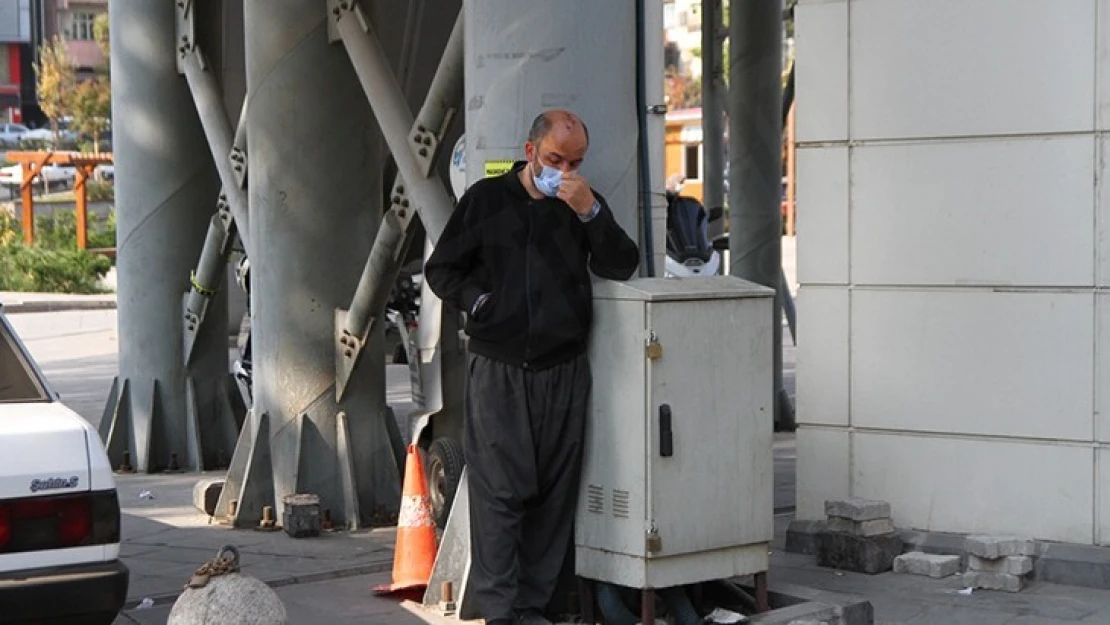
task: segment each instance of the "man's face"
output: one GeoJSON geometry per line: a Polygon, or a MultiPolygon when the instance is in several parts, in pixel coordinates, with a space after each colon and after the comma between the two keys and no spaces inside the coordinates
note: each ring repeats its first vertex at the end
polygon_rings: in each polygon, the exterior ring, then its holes
{"type": "Polygon", "coordinates": [[[547,135],[536,144],[526,141],[525,148],[526,157],[537,175],[544,165],[557,169],[565,173],[577,170],[581,165],[585,157],[588,147],[586,136],[583,127],[562,122],[556,122],[547,135]]]}

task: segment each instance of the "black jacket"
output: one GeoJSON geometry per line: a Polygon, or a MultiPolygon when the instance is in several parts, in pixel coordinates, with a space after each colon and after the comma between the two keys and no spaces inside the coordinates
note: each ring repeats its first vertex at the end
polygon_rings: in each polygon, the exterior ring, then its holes
{"type": "Polygon", "coordinates": [[[532,199],[517,176],[524,163],[517,162],[509,173],[476,182],[461,198],[425,267],[424,275],[431,289],[447,304],[470,315],[466,325],[471,351],[501,362],[530,369],[544,369],[584,353],[592,319],[592,295],[590,271],[602,278],[624,281],[633,275],[640,259],[637,245],[618,225],[604,199],[594,190],[601,211],[586,223],[563,201],[556,198],[532,199]],[[487,292],[489,297],[474,311],[475,300],[487,292]]]}

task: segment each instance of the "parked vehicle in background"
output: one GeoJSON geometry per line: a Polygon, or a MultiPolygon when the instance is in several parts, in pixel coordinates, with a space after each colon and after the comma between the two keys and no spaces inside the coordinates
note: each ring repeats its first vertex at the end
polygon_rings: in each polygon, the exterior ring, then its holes
{"type": "Polygon", "coordinates": [[[33,623],[111,625],[125,601],[129,583],[129,569],[119,560],[121,515],[113,473],[97,430],[59,400],[8,322],[0,306],[0,607],[0,623],[33,623]]]}
{"type": "Polygon", "coordinates": [[[4,147],[13,147],[18,146],[23,138],[29,131],[27,127],[21,124],[11,123],[2,123],[0,126],[0,144],[4,147]]]}

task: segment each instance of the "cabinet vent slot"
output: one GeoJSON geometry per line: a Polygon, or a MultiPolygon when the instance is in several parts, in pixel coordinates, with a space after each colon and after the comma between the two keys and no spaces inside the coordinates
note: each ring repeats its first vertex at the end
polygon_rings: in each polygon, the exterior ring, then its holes
{"type": "Polygon", "coordinates": [[[588,487],[587,499],[588,497],[588,512],[595,514],[604,514],[604,487],[590,484],[588,487]]]}
{"type": "Polygon", "coordinates": [[[627,519],[630,515],[630,494],[628,491],[620,490],[613,490],[613,510],[615,518],[622,518],[627,519]]]}

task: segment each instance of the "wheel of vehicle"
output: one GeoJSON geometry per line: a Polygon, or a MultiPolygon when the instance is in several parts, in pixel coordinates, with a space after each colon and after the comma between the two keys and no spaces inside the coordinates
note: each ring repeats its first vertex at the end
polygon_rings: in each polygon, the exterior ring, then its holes
{"type": "Polygon", "coordinates": [[[446,526],[465,462],[461,445],[452,438],[442,437],[434,440],[428,449],[428,465],[426,469],[429,493],[437,526],[442,528],[446,526]]]}

